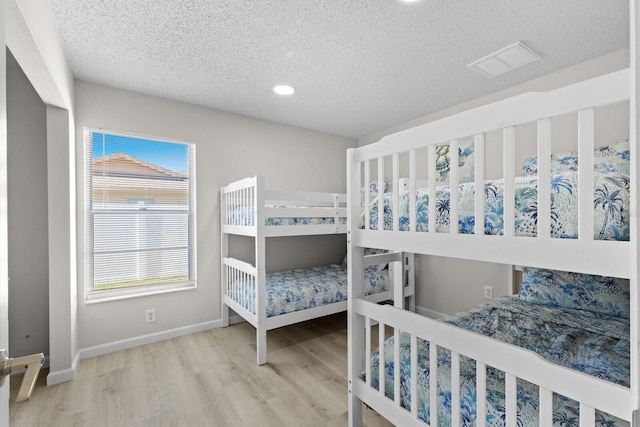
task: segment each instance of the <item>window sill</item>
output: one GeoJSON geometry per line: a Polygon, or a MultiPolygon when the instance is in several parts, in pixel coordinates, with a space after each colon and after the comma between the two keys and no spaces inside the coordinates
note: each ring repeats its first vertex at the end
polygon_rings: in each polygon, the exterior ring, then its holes
{"type": "Polygon", "coordinates": [[[95,304],[122,300],[149,296],[154,295],[169,293],[192,290],[197,288],[196,281],[189,281],[191,282],[175,283],[160,285],[150,286],[143,288],[138,288],[115,290],[89,291],[85,292],[85,304],[95,304]]]}

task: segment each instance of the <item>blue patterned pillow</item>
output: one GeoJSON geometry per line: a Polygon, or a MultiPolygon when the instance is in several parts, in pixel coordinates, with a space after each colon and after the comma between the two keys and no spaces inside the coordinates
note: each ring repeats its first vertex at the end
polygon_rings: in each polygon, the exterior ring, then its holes
{"type": "MultiPolygon", "coordinates": [[[[467,137],[458,140],[458,161],[459,167],[458,171],[460,183],[473,182],[475,178],[475,156],[474,151],[475,147],[473,137],[467,137]]],[[[450,165],[449,144],[436,146],[435,150],[436,154],[436,182],[448,182],[450,169],[450,165]]]]}
{"type": "Polygon", "coordinates": [[[625,139],[608,146],[601,147],[594,149],[594,167],[597,172],[618,172],[628,175],[630,172],[630,154],[629,139],[625,139]]]}
{"type": "MultiPolygon", "coordinates": [[[[370,198],[374,198],[378,196],[378,181],[377,179],[375,180],[370,182],[369,184],[369,188],[370,198]]],[[[384,184],[383,193],[386,193],[388,190],[388,178],[384,176],[384,184]]],[[[365,191],[365,187],[363,186],[361,190],[362,198],[364,198],[365,191]]]]}
{"type": "MultiPolygon", "coordinates": [[[[612,144],[594,149],[594,169],[598,172],[619,172],[625,174],[629,174],[630,166],[630,160],[629,138],[612,144]]],[[[560,174],[564,172],[573,172],[578,170],[578,152],[568,152],[567,153],[551,154],[551,171],[555,174],[560,174]]],[[[530,157],[523,162],[523,176],[534,176],[538,174],[537,157],[530,157]]]]}
{"type": "MultiPolygon", "coordinates": [[[[577,152],[566,152],[568,153],[552,154],[551,157],[551,172],[554,174],[561,174],[565,172],[573,172],[578,170],[578,156],[577,152]]],[[[525,160],[523,164],[523,176],[527,177],[530,176],[536,176],[538,172],[537,156],[535,157],[531,157],[525,160]]]]}
{"type": "Polygon", "coordinates": [[[606,314],[616,317],[629,318],[629,280],[624,279],[553,270],[523,267],[523,281],[520,287],[519,299],[531,303],[549,306],[582,310],[606,314]]]}

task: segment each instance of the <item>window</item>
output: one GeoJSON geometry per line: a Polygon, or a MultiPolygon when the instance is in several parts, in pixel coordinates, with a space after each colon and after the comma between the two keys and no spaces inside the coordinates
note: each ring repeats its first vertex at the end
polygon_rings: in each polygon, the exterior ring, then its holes
{"type": "Polygon", "coordinates": [[[164,141],[100,130],[85,128],[85,154],[86,258],[87,300],[114,299],[186,288],[195,287],[194,210],[194,145],[182,142],[164,141]]]}

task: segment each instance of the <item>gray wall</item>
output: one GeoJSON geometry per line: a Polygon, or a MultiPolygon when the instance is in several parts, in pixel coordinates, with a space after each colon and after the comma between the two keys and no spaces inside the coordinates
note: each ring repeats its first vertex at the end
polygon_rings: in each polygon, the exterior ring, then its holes
{"type": "MultiPolygon", "coordinates": [[[[346,149],[357,146],[356,140],[273,123],[235,114],[82,82],[76,82],[75,97],[77,156],[77,189],[82,190],[83,127],[87,126],[193,142],[196,147],[197,246],[197,289],[187,291],[93,304],[84,304],[83,232],[81,222],[83,206],[81,192],[78,198],[78,319],[80,348],[86,348],[162,331],[220,320],[220,249],[219,188],[232,181],[257,174],[264,176],[267,188],[276,189],[341,192],[346,191],[346,149]],[[156,307],[157,323],[145,324],[144,310],[156,307]]],[[[268,241],[267,270],[273,270],[331,262],[340,262],[346,250],[346,237],[342,235],[309,238],[275,239],[268,241]]],[[[234,239],[231,243],[237,245],[234,250],[250,258],[252,254],[252,240],[234,239]]]]}
{"type": "Polygon", "coordinates": [[[7,61],[8,208],[9,286],[9,317],[10,351],[13,357],[42,352],[49,356],[49,310],[47,188],[46,107],[9,51],[7,61]]]}
{"type": "MultiPolygon", "coordinates": [[[[476,262],[432,256],[416,256],[416,298],[418,306],[432,313],[449,314],[461,311],[483,302],[483,289],[485,285],[494,286],[494,296],[506,295],[509,291],[507,281],[511,271],[511,266],[476,262]]],[[[472,108],[529,91],[548,90],[628,67],[629,51],[623,50],[589,61],[482,98],[476,99],[460,105],[360,138],[359,146],[375,142],[389,134],[435,120],[472,108]]],[[[628,118],[630,110],[627,103],[596,110],[595,118],[596,122],[595,131],[596,145],[608,144],[629,136],[628,118]]],[[[577,120],[571,116],[552,121],[552,151],[556,153],[575,150],[577,138],[577,120]]],[[[497,133],[488,135],[486,144],[487,154],[485,163],[487,178],[502,178],[502,159],[501,136],[497,133]]],[[[516,153],[516,166],[528,157],[535,155],[535,126],[527,124],[516,129],[517,146],[516,153]]]]}

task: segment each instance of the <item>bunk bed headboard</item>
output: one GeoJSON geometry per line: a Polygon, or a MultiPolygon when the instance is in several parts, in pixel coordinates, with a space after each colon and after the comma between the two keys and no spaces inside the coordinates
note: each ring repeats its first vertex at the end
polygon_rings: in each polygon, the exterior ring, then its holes
{"type": "Polygon", "coordinates": [[[525,265],[628,278],[630,274],[629,241],[598,240],[594,238],[594,108],[627,101],[629,97],[630,70],[626,69],[546,92],[531,92],[464,112],[387,136],[377,143],[348,150],[349,237],[357,247],[375,247],[514,265],[525,265]],[[455,225],[446,233],[436,231],[437,203],[429,203],[427,217],[428,229],[417,231],[416,197],[408,197],[408,218],[400,219],[400,215],[389,217],[385,211],[398,212],[402,202],[399,190],[395,190],[385,206],[384,184],[385,174],[391,168],[390,189],[404,188],[413,195],[424,182],[424,171],[418,176],[418,150],[427,150],[426,167],[428,200],[436,200],[437,184],[435,146],[449,145],[450,169],[448,180],[450,195],[450,224],[458,224],[459,206],[458,142],[463,138],[472,138],[475,145],[475,188],[485,188],[485,133],[502,131],[503,145],[504,197],[503,232],[501,236],[485,235],[484,191],[474,193],[475,227],[470,234],[461,234],[455,225]],[[578,114],[578,239],[551,238],[551,118],[571,113],[578,114]],[[537,237],[522,237],[514,234],[514,218],[516,126],[534,122],[537,127],[538,190],[537,199],[537,237]],[[377,166],[377,194],[361,190],[371,185],[372,163],[377,166]],[[384,206],[385,212],[377,215],[361,207],[373,204],[384,206]],[[401,177],[401,173],[408,169],[408,177],[401,177]]]}

